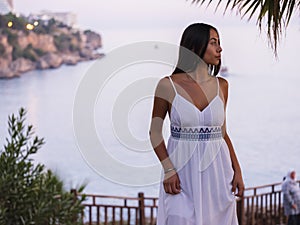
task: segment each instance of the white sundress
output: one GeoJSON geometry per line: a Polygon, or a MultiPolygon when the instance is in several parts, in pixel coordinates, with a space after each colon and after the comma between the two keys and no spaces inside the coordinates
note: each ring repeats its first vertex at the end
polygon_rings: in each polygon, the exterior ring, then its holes
{"type": "Polygon", "coordinates": [[[221,126],[223,125],[225,116],[224,104],[219,94],[219,82],[217,77],[217,93],[215,97],[202,111],[178,93],[170,76],[169,78],[175,91],[175,96],[172,105],[170,116],[171,134],[168,141],[167,150],[172,162],[176,168],[180,179],[181,193],[174,195],[165,193],[162,182],[160,188],[157,221],[157,225],[237,225],[238,223],[236,212],[236,201],[235,196],[231,191],[234,172],[232,166],[228,147],[222,136],[221,126]]]}

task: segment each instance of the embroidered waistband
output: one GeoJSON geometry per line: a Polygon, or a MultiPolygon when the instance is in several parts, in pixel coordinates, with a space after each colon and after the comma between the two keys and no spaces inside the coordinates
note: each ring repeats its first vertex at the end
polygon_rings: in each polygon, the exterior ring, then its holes
{"type": "Polygon", "coordinates": [[[217,140],[222,138],[222,131],[221,126],[210,126],[190,127],[179,127],[171,125],[171,136],[176,139],[179,139],[193,141],[204,141],[217,140]]]}

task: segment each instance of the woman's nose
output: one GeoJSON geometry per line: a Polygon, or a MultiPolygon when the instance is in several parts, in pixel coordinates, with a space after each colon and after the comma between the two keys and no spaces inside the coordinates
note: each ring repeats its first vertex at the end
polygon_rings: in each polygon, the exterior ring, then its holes
{"type": "Polygon", "coordinates": [[[218,51],[219,53],[222,52],[222,47],[219,45],[218,51]]]}

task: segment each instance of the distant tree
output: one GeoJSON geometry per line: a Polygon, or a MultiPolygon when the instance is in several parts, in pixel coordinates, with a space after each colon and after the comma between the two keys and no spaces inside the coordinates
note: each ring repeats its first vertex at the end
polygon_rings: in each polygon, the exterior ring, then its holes
{"type": "Polygon", "coordinates": [[[38,57],[36,53],[35,52],[34,47],[33,49],[32,44],[29,44],[24,50],[23,48],[22,56],[23,58],[28,59],[34,62],[36,62],[38,59],[38,57]]]}
{"type": "MultiPolygon", "coordinates": [[[[0,224],[11,225],[25,225],[29,224],[50,225],[60,224],[61,225],[69,225],[82,224],[79,218],[79,216],[83,209],[82,202],[85,198],[76,199],[72,193],[64,190],[62,181],[49,170],[46,170],[44,165],[38,163],[34,163],[31,156],[37,153],[44,143],[44,138],[33,137],[34,131],[31,125],[25,127],[25,110],[21,107],[18,117],[14,115],[10,116],[8,122],[8,130],[9,136],[6,141],[4,148],[0,153],[0,224]]],[[[84,190],[82,186],[78,190],[80,193],[84,190]]]]}
{"type": "Polygon", "coordinates": [[[2,57],[5,53],[6,52],[5,47],[4,45],[0,43],[0,57],[2,57]]]}
{"type": "Polygon", "coordinates": [[[57,24],[56,20],[53,18],[51,18],[48,22],[46,26],[44,27],[46,31],[46,33],[50,34],[54,32],[56,30],[57,24]]]}
{"type": "MultiPolygon", "coordinates": [[[[300,0],[219,0],[216,6],[216,10],[224,1],[226,4],[225,11],[229,9],[233,10],[236,9],[243,17],[248,15],[248,21],[255,15],[257,15],[257,24],[261,32],[263,22],[266,23],[268,39],[271,46],[274,52],[277,57],[277,46],[279,41],[282,34],[283,28],[286,29],[290,21],[291,17],[295,11],[300,11],[300,0]]],[[[206,4],[211,5],[213,1],[211,0],[192,0],[192,3],[198,3],[202,6],[205,2],[206,4]]]]}
{"type": "Polygon", "coordinates": [[[59,51],[64,52],[68,51],[70,49],[71,39],[70,35],[63,33],[58,34],[60,35],[55,35],[54,38],[54,43],[56,47],[59,51]]]}
{"type": "Polygon", "coordinates": [[[7,36],[8,43],[12,46],[14,46],[18,45],[18,34],[17,36],[16,32],[14,32],[7,28],[3,28],[1,33],[7,36]]]}
{"type": "Polygon", "coordinates": [[[11,28],[10,29],[20,30],[27,31],[26,29],[26,25],[28,22],[26,18],[19,16],[21,17],[17,17],[15,14],[11,13],[9,13],[5,15],[0,15],[0,27],[2,28],[6,28],[8,23],[9,22],[13,22],[13,24],[11,28]]]}
{"type": "Polygon", "coordinates": [[[23,51],[20,47],[19,45],[14,45],[13,48],[12,53],[12,57],[13,61],[19,58],[23,57],[23,51]]]}

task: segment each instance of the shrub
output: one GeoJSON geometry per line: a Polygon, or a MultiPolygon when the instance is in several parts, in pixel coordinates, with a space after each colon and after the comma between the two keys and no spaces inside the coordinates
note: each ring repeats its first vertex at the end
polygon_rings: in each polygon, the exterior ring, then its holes
{"type": "Polygon", "coordinates": [[[5,28],[7,27],[7,23],[10,21],[14,22],[13,23],[13,25],[10,29],[20,30],[27,31],[26,29],[27,19],[23,17],[22,16],[18,17],[14,14],[13,13],[9,13],[5,15],[1,15],[0,20],[0,27],[5,28]]]}
{"type": "Polygon", "coordinates": [[[15,60],[21,57],[28,59],[34,62],[36,62],[38,60],[38,56],[41,56],[45,54],[45,52],[41,49],[33,48],[31,44],[29,44],[26,48],[22,50],[19,45],[13,46],[12,56],[13,60],[15,60]]]}
{"type": "Polygon", "coordinates": [[[35,53],[39,56],[42,56],[46,54],[42,49],[38,48],[34,48],[35,53]]]}
{"type": "Polygon", "coordinates": [[[13,46],[12,56],[13,60],[13,61],[23,56],[23,52],[19,46],[20,45],[15,45],[17,46],[13,46]]]}
{"type": "Polygon", "coordinates": [[[46,32],[46,33],[50,34],[54,32],[55,31],[57,22],[56,21],[54,18],[51,18],[48,22],[46,26],[44,27],[46,32]]]}
{"type": "Polygon", "coordinates": [[[5,29],[3,29],[2,33],[6,35],[7,35],[7,37],[8,43],[12,46],[18,45],[18,35],[15,33],[11,31],[7,28],[5,29]]]}
{"type": "Polygon", "coordinates": [[[57,35],[55,35],[54,38],[54,43],[57,49],[62,52],[67,51],[70,49],[70,45],[71,37],[69,35],[65,34],[61,33],[63,34],[57,35]]]}
{"type": "Polygon", "coordinates": [[[86,35],[92,32],[89,28],[88,30],[85,30],[84,33],[86,35]]]}
{"type": "Polygon", "coordinates": [[[73,52],[77,52],[81,49],[80,48],[79,46],[72,43],[70,43],[69,47],[69,51],[73,52]]]}
{"type": "Polygon", "coordinates": [[[0,56],[4,56],[5,52],[6,52],[5,47],[4,45],[0,43],[0,56]]]}
{"type": "Polygon", "coordinates": [[[34,28],[36,29],[33,29],[34,32],[38,34],[46,34],[47,32],[46,26],[47,28],[47,26],[43,24],[44,22],[42,20],[38,20],[38,25],[34,28]]]}
{"type": "Polygon", "coordinates": [[[26,59],[28,59],[34,62],[37,61],[37,57],[35,52],[31,44],[30,44],[23,50],[22,54],[22,58],[23,57],[26,59]]]}
{"type": "MultiPolygon", "coordinates": [[[[9,117],[8,124],[8,130],[9,136],[6,140],[4,147],[0,152],[0,224],[12,225],[37,224],[45,225],[56,224],[66,225],[77,224],[82,224],[79,219],[79,214],[83,211],[82,201],[84,201],[84,197],[80,199],[74,199],[74,195],[68,192],[63,189],[63,184],[50,170],[46,171],[45,166],[38,163],[33,163],[32,155],[37,153],[44,143],[44,139],[37,136],[33,137],[34,133],[32,125],[25,126],[25,110],[21,108],[17,117],[13,114],[9,117]]],[[[78,191],[83,192],[83,186],[78,191]]]]}
{"type": "Polygon", "coordinates": [[[78,41],[79,42],[83,41],[81,40],[81,36],[79,31],[76,32],[72,34],[78,41]]]}

